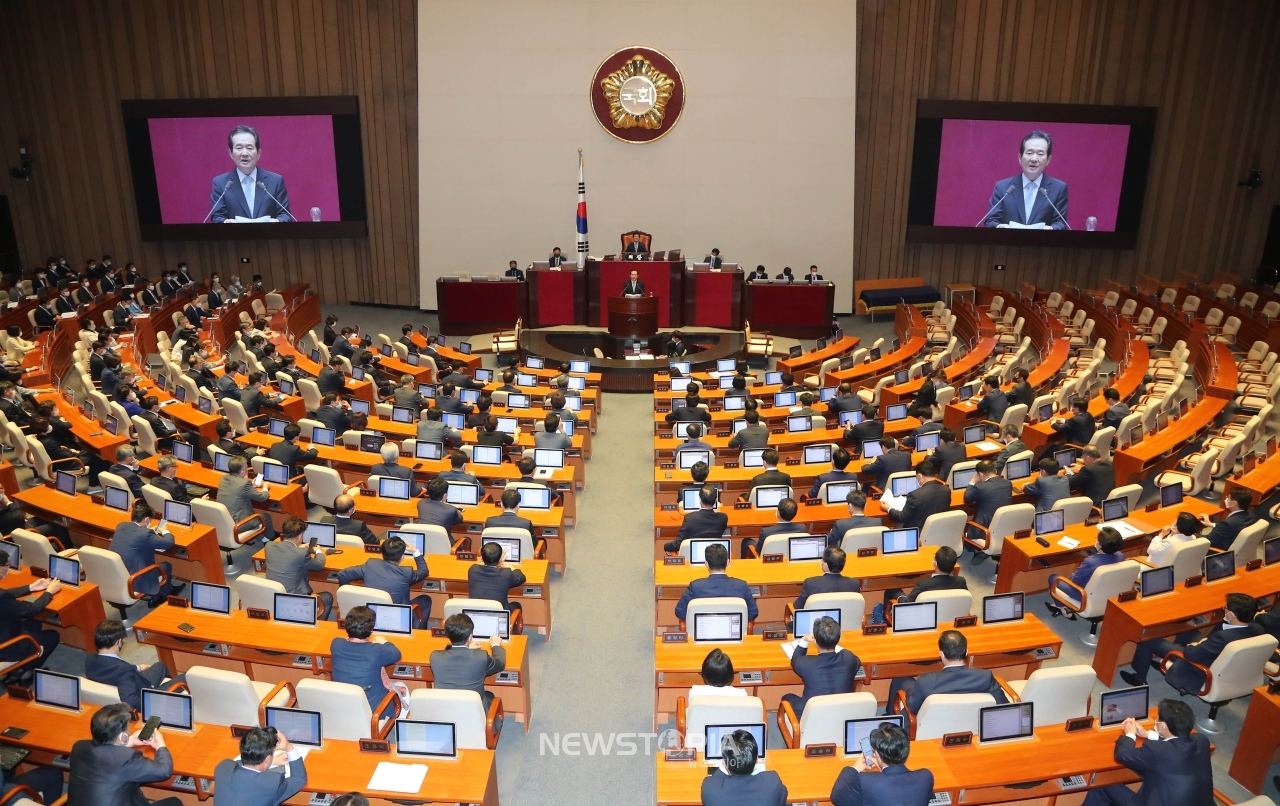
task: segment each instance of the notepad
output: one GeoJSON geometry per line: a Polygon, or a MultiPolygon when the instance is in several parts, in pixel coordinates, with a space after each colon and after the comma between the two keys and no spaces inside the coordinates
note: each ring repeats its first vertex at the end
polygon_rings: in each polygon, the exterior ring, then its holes
{"type": "Polygon", "coordinates": [[[1080,545],[1080,541],[1068,537],[1064,537],[1057,541],[1057,544],[1069,550],[1072,550],[1076,548],[1080,545]]]}
{"type": "Polygon", "coordinates": [[[377,767],[366,788],[372,790],[413,794],[420,791],[428,769],[427,765],[417,764],[400,764],[389,762],[380,762],[377,767]]]}
{"type": "Polygon", "coordinates": [[[997,443],[985,440],[975,444],[977,448],[985,452],[998,452],[1002,450],[1003,446],[997,443]]]}
{"type": "Polygon", "coordinates": [[[1127,538],[1141,536],[1144,532],[1125,521],[1120,520],[1115,521],[1101,522],[1096,525],[1099,530],[1105,527],[1111,527],[1120,533],[1122,537],[1127,538]]]}

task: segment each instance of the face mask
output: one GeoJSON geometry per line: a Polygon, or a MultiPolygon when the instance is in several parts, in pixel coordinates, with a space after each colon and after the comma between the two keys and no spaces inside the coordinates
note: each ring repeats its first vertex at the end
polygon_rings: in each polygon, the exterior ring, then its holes
{"type": "Polygon", "coordinates": [[[153,284],[149,284],[147,287],[147,288],[149,291],[154,290],[154,286],[153,284]]]}

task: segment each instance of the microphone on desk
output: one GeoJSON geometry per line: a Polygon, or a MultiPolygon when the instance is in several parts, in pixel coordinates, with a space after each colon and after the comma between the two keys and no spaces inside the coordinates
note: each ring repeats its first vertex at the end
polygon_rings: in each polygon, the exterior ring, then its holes
{"type": "Polygon", "coordinates": [[[209,219],[213,212],[221,202],[223,198],[233,184],[232,180],[228,179],[225,184],[222,192],[214,203],[209,212],[204,218],[201,223],[205,223],[209,219]]]}
{"type": "Polygon", "coordinates": [[[1015,185],[1012,182],[1000,198],[974,226],[982,226],[987,219],[996,208],[1002,204],[1005,198],[1009,195],[1015,185]]]}
{"type": "Polygon", "coordinates": [[[263,191],[273,200],[284,214],[288,216],[290,220],[296,223],[297,219],[293,215],[267,188],[264,182],[259,179],[256,183],[257,187],[263,191]]]}
{"type": "Polygon", "coordinates": [[[1069,231],[1071,228],[1065,217],[1052,201],[1049,196],[1045,188],[1041,187],[1040,192],[1064,223],[1069,231]]]}

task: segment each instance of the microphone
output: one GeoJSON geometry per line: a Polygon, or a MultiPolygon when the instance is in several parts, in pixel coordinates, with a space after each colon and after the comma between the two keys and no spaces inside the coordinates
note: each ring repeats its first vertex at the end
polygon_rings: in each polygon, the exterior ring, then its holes
{"type": "Polygon", "coordinates": [[[1058,208],[1054,205],[1047,192],[1047,189],[1041,187],[1040,192],[1062,220],[1066,226],[1068,230],[1072,229],[1064,216],[1058,208]]]}
{"type": "Polygon", "coordinates": [[[232,185],[233,183],[231,179],[228,179],[225,184],[222,192],[214,203],[209,212],[204,218],[201,223],[205,223],[210,217],[232,185]]]}
{"type": "Polygon", "coordinates": [[[289,218],[292,221],[296,223],[297,219],[293,215],[267,188],[264,182],[259,179],[256,183],[258,188],[267,193],[267,194],[289,218]]]}
{"type": "Polygon", "coordinates": [[[996,208],[1002,204],[1004,200],[1012,190],[1015,185],[1011,183],[1004,193],[1000,198],[974,226],[982,226],[987,219],[996,208]]]}

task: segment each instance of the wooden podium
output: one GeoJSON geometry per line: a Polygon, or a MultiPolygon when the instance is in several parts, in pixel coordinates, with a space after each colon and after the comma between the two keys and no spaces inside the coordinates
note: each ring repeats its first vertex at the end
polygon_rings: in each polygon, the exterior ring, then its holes
{"type": "Polygon", "coordinates": [[[657,334],[658,324],[658,297],[654,296],[633,297],[617,296],[609,296],[607,302],[607,312],[608,332],[612,335],[627,338],[645,338],[657,334]]]}

